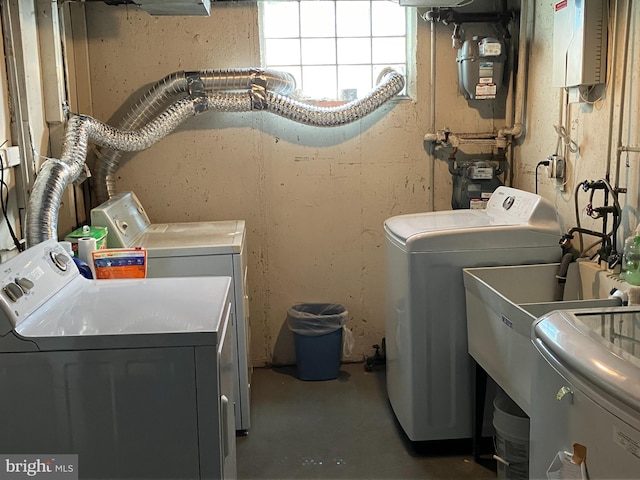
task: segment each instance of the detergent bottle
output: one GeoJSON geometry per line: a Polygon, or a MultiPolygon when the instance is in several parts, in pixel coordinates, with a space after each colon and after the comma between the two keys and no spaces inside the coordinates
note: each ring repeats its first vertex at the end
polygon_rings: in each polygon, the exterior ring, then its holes
{"type": "Polygon", "coordinates": [[[624,251],[622,279],[632,285],[640,285],[640,225],[638,225],[635,234],[625,240],[624,251]]]}

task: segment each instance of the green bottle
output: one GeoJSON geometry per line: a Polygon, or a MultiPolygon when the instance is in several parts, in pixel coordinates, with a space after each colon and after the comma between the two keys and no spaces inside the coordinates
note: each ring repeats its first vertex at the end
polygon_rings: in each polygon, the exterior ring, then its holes
{"type": "Polygon", "coordinates": [[[622,278],[628,283],[632,285],[640,285],[640,225],[636,231],[635,236],[630,237],[625,240],[623,266],[623,273],[622,278]]]}

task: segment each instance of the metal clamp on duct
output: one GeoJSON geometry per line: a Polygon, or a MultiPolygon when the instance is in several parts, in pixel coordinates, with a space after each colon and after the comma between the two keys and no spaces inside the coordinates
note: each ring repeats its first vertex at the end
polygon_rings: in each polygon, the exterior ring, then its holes
{"type": "Polygon", "coordinates": [[[252,86],[250,91],[252,110],[267,110],[267,92],[266,85],[261,85],[255,82],[252,86]]]}

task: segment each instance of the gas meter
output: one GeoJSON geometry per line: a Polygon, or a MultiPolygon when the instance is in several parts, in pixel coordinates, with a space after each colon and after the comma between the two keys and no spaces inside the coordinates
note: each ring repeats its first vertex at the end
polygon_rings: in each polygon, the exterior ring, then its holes
{"type": "Polygon", "coordinates": [[[457,209],[472,208],[470,209],[484,208],[492,192],[503,183],[496,177],[503,172],[488,162],[476,160],[462,163],[454,167],[450,164],[450,173],[452,173],[453,182],[452,199],[452,208],[457,209]]]}
{"type": "Polygon", "coordinates": [[[465,41],[457,54],[459,89],[466,99],[480,100],[496,98],[497,93],[502,87],[504,64],[506,57],[504,46],[501,41],[495,38],[474,36],[471,40],[465,41]]]}

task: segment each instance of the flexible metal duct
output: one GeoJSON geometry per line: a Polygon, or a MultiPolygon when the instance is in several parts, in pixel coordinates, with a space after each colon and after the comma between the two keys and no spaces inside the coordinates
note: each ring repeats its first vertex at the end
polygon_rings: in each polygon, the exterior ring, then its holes
{"type": "Polygon", "coordinates": [[[207,95],[208,109],[227,112],[240,112],[254,110],[265,110],[298,123],[323,127],[333,127],[347,124],[360,119],[374,111],[404,88],[404,76],[389,68],[382,71],[378,78],[378,84],[376,88],[363,98],[335,107],[319,107],[303,103],[277,93],[252,91],[243,93],[221,93],[207,95]]]}
{"type": "Polygon", "coordinates": [[[317,126],[338,126],[353,122],[371,113],[391,98],[400,92],[404,87],[404,76],[389,68],[382,71],[378,78],[378,87],[363,98],[338,107],[314,107],[274,93],[267,93],[266,110],[299,123],[317,126]]]}
{"type": "MultiPolygon", "coordinates": [[[[292,92],[295,88],[295,80],[290,74],[269,69],[249,68],[240,69],[206,70],[188,72],[180,71],[168,75],[151,87],[118,124],[118,130],[135,130],[153,118],[171,102],[182,96],[191,95],[203,95],[209,92],[228,90],[264,89],[286,95],[292,92]]],[[[115,194],[115,181],[111,174],[119,169],[119,160],[121,153],[116,150],[106,148],[101,151],[97,158],[93,173],[95,191],[98,202],[102,203],[115,194]]]]}
{"type": "Polygon", "coordinates": [[[26,229],[27,245],[31,246],[51,238],[57,238],[57,227],[60,202],[66,187],[80,178],[83,171],[89,141],[116,151],[139,151],[149,147],[170,133],[189,117],[205,111],[242,112],[256,110],[265,110],[300,123],[318,126],[339,126],[355,121],[372,112],[402,90],[404,86],[404,77],[391,69],[385,69],[378,78],[378,86],[365,97],[341,106],[324,108],[308,105],[269,91],[261,86],[244,93],[221,92],[181,99],[171,105],[158,116],[139,129],[128,131],[111,127],[89,116],[79,115],[72,117],[67,124],[61,159],[50,159],[44,163],[36,179],[27,207],[26,229]]]}
{"type": "Polygon", "coordinates": [[[186,119],[200,111],[206,110],[208,103],[201,98],[180,100],[171,106],[155,119],[137,131],[122,131],[109,126],[89,116],[79,115],[72,117],[67,124],[61,158],[48,160],[44,163],[35,180],[27,206],[26,225],[27,246],[31,246],[51,238],[57,238],[57,226],[60,203],[65,189],[71,184],[80,178],[83,172],[89,141],[101,146],[124,151],[134,151],[146,149],[171,132],[186,119]]]}

